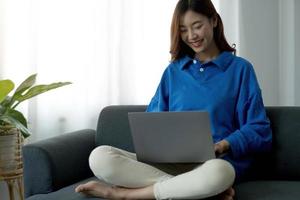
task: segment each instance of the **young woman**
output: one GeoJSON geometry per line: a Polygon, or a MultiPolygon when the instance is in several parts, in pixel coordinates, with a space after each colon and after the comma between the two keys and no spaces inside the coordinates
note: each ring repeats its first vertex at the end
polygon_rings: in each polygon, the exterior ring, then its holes
{"type": "Polygon", "coordinates": [[[91,153],[89,161],[91,169],[98,178],[106,183],[94,181],[78,186],[75,191],[110,199],[199,199],[217,195],[222,199],[233,199],[234,191],[231,186],[236,181],[240,181],[246,173],[253,161],[254,154],[270,150],[271,146],[272,136],[270,125],[265,112],[260,89],[253,67],[247,60],[234,55],[235,49],[228,44],[224,36],[222,20],[210,0],[179,0],[174,12],[171,29],[171,64],[166,68],[156,92],[147,109],[148,112],[163,111],[207,110],[210,114],[212,127],[212,133],[215,144],[216,153],[227,153],[224,158],[210,160],[199,166],[170,165],[166,166],[152,166],[137,161],[135,154],[108,146],[100,146],[91,153]]]}

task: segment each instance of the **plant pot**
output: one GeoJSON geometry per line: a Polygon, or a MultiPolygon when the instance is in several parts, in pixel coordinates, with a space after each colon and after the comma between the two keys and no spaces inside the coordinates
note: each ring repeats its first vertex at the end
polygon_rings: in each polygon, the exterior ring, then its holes
{"type": "Polygon", "coordinates": [[[22,144],[20,132],[18,129],[14,128],[5,129],[5,131],[1,126],[0,131],[0,175],[3,176],[16,173],[19,169],[22,169],[21,144],[22,144]]]}

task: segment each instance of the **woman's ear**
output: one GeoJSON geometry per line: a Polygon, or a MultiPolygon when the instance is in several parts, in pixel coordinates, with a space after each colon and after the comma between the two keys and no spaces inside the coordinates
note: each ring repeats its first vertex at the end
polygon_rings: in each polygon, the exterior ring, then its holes
{"type": "Polygon", "coordinates": [[[211,21],[214,29],[216,27],[218,23],[218,19],[217,15],[216,15],[212,17],[211,20],[211,21]]]}

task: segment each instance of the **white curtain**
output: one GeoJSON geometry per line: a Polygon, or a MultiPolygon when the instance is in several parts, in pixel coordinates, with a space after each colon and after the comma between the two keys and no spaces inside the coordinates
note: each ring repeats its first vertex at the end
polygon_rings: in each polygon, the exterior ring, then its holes
{"type": "Polygon", "coordinates": [[[38,72],[38,83],[48,83],[58,81],[70,81],[74,84],[44,94],[31,100],[20,107],[21,111],[27,115],[33,135],[28,139],[32,141],[83,128],[96,128],[97,117],[100,111],[104,106],[114,104],[147,104],[154,93],[162,72],[169,62],[169,32],[172,13],[177,1],[173,0],[164,1],[158,0],[58,0],[1,0],[1,7],[1,57],[0,78],[11,78],[18,84],[30,74],[38,72]]]}
{"type": "MultiPolygon", "coordinates": [[[[74,84],[41,95],[20,106],[20,110],[25,113],[29,121],[29,126],[33,133],[28,141],[34,141],[85,128],[96,128],[97,118],[100,111],[104,106],[115,104],[148,104],[156,88],[162,73],[169,61],[169,31],[172,14],[177,0],[22,0],[0,0],[0,78],[10,78],[18,84],[30,74],[38,73],[38,83],[47,83],[59,81],[70,81],[74,84]]],[[[295,19],[299,9],[290,10],[293,6],[300,7],[296,0],[212,0],[223,19],[226,36],[229,42],[237,44],[238,54],[245,57],[253,63],[263,90],[263,94],[266,105],[293,105],[300,101],[299,93],[295,86],[298,74],[295,68],[296,57],[295,36],[299,31],[295,19]],[[284,70],[285,62],[289,62],[288,70],[284,70]],[[290,38],[286,44],[286,37],[290,38]]]]}
{"type": "Polygon", "coordinates": [[[253,64],[261,87],[265,105],[274,105],[289,106],[300,105],[300,92],[297,86],[300,86],[300,69],[295,66],[300,62],[299,51],[300,53],[300,41],[298,36],[300,33],[300,25],[299,21],[300,11],[300,0],[220,0],[220,13],[224,22],[226,35],[230,43],[236,43],[238,55],[246,58],[253,64]]]}
{"type": "Polygon", "coordinates": [[[33,133],[28,141],[33,141],[84,128],[96,128],[97,117],[101,109],[105,106],[113,104],[148,104],[156,88],[162,73],[170,58],[169,53],[169,31],[172,14],[177,0],[162,1],[158,0],[26,0],[1,0],[0,8],[1,14],[0,39],[1,43],[0,54],[0,78],[10,78],[18,84],[30,74],[38,73],[38,83],[48,83],[58,81],[72,81],[72,85],[49,92],[24,103],[19,108],[27,117],[29,121],[29,126],[33,133]]]}

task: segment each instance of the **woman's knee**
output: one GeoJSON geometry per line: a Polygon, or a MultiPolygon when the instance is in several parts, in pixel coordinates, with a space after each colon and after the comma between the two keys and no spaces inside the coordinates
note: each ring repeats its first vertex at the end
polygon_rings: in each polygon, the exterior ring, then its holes
{"type": "Polygon", "coordinates": [[[90,167],[94,174],[100,178],[103,178],[109,176],[113,173],[113,167],[117,165],[118,167],[117,160],[117,153],[118,152],[114,151],[113,147],[104,145],[96,148],[92,151],[89,157],[89,163],[90,167]]]}
{"type": "Polygon", "coordinates": [[[212,190],[209,192],[217,194],[222,192],[231,187],[234,182],[235,178],[235,171],[233,167],[229,162],[222,159],[213,159],[204,163],[201,167],[203,171],[207,176],[207,184],[211,186],[210,189],[212,190]]]}
{"type": "Polygon", "coordinates": [[[213,159],[204,163],[204,167],[207,167],[213,177],[215,177],[217,180],[222,181],[233,183],[233,182],[235,178],[235,171],[233,167],[228,161],[221,159],[213,159]]]}

